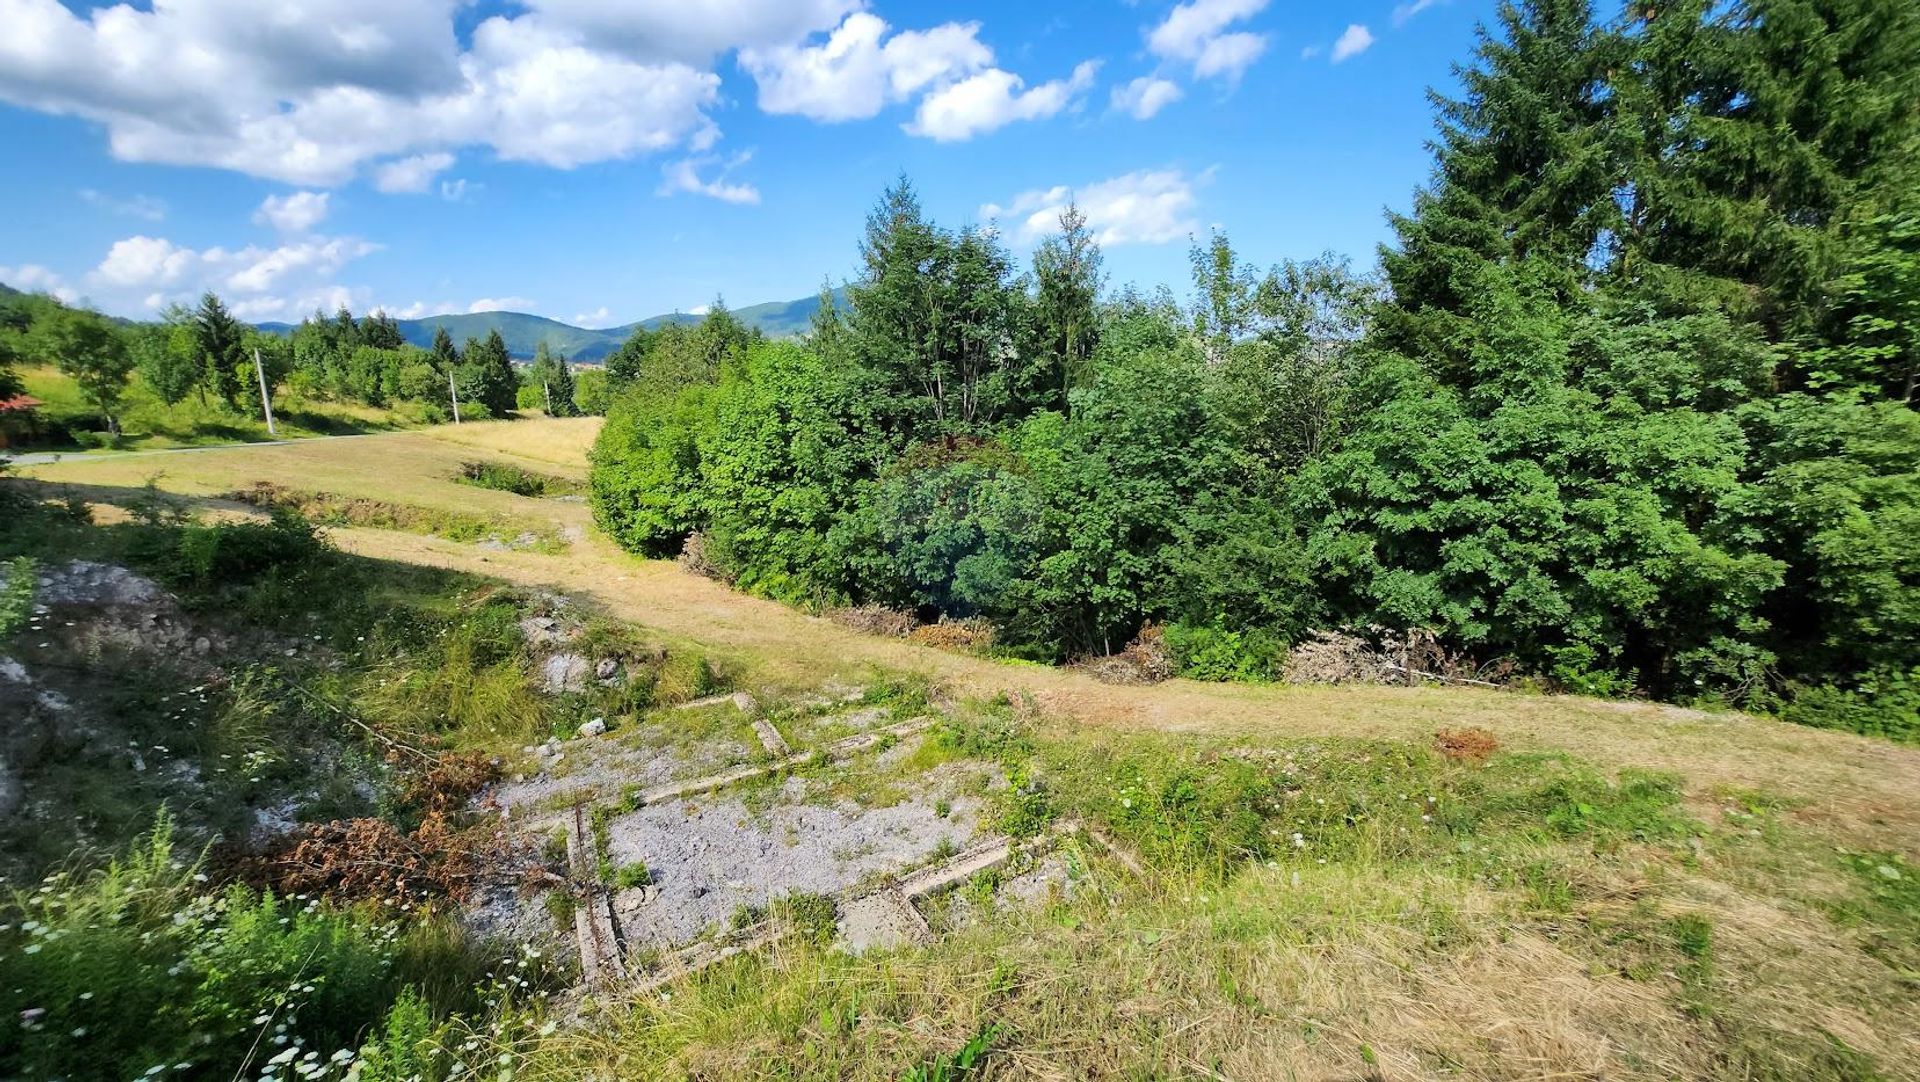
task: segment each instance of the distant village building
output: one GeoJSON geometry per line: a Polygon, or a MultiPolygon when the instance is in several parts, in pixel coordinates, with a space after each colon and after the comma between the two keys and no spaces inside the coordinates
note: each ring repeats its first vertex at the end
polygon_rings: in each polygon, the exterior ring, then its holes
{"type": "Polygon", "coordinates": [[[0,400],[0,449],[9,448],[16,443],[37,433],[39,422],[38,410],[43,404],[41,400],[22,394],[0,400]]]}

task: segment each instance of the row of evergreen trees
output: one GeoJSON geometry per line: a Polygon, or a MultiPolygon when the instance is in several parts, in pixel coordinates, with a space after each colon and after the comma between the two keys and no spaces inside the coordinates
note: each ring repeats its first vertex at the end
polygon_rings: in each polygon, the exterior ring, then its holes
{"type": "Polygon", "coordinates": [[[1320,626],[1422,629],[1482,658],[1506,657],[1567,687],[1777,705],[1834,725],[1920,733],[1920,94],[1920,11],[1898,0],[1699,0],[1600,17],[1582,0],[1504,4],[1452,99],[1437,97],[1436,168],[1372,275],[1330,259],[1253,269],[1219,236],[1195,249],[1192,302],[1125,291],[1103,300],[1098,248],[1073,214],[1021,275],[991,232],[930,224],[905,182],[888,192],[869,221],[845,317],[828,305],[805,345],[756,343],[719,321],[609,363],[619,392],[595,457],[594,500],[602,525],[631,548],[669,554],[697,531],[707,558],[748,588],[810,602],[866,601],[993,619],[1006,642],[1037,657],[1108,651],[1160,620],[1192,673],[1258,676],[1287,643],[1320,626]]]}

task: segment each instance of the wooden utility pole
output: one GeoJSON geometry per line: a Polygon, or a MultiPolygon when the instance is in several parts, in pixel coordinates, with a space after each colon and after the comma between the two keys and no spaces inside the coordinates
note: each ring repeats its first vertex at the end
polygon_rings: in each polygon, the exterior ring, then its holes
{"type": "Polygon", "coordinates": [[[276,435],[276,427],[270,403],[270,395],[259,350],[256,346],[253,351],[253,357],[262,400],[263,412],[267,429],[270,436],[276,435]]]}
{"type": "Polygon", "coordinates": [[[448,382],[453,414],[453,420],[455,424],[461,423],[459,404],[454,369],[450,364],[448,371],[448,382]]]}
{"type": "Polygon", "coordinates": [[[543,391],[545,398],[546,408],[546,412],[549,417],[553,416],[550,383],[547,379],[543,378],[543,391]]]}

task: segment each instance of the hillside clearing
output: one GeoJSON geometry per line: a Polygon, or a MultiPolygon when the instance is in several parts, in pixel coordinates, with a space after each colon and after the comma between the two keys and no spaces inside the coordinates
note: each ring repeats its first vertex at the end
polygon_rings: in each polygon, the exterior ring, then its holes
{"type": "MultiPolygon", "coordinates": [[[[161,490],[209,498],[261,480],[417,504],[424,507],[546,518],[578,538],[567,555],[490,551],[433,537],[349,528],[329,531],[341,548],[369,557],[478,574],[588,599],[608,615],[702,644],[741,665],[759,682],[800,688],[878,668],[923,673],[967,697],[1025,696],[1046,713],[1094,725],[1219,735],[1324,736],[1425,740],[1440,728],[1482,727],[1509,747],[1566,751],[1594,761],[1678,771],[1704,796],[1717,787],[1752,787],[1807,802],[1800,814],[1833,820],[1920,857],[1920,750],[1731,712],[1708,713],[1658,704],[1439,688],[1309,687],[1209,684],[1180,680],[1147,687],[1115,687],[1070,670],[998,662],[857,633],[784,605],[742,594],[671,563],[631,557],[586,528],[589,517],[582,504],[532,499],[456,483],[453,473],[474,448],[569,475],[582,468],[597,420],[583,419],[471,424],[331,443],[209,451],[171,460],[155,480],[161,490]]],[[[91,501],[125,504],[152,475],[149,462],[88,459],[27,468],[23,475],[70,487],[91,501]]]]}
{"type": "MultiPolygon", "coordinates": [[[[490,886],[479,925],[572,958],[571,929],[600,923],[626,976],[567,1000],[565,1025],[534,1008],[467,1036],[517,1060],[520,1078],[889,1078],[973,1044],[986,1051],[987,1078],[1827,1078],[1914,1077],[1920,1030],[1910,992],[1912,909],[1898,889],[1920,855],[1920,749],[1762,719],[1649,704],[1460,689],[1100,683],[1079,671],[1004,663],[870,635],[617,550],[590,529],[584,505],[462,484],[462,463],[488,460],[555,477],[578,477],[592,421],[465,426],[298,446],[225,449],[170,458],[154,486],[221,517],[252,513],[222,496],[264,482],[338,498],[537,521],[575,536],[565,554],[511,551],[413,533],[342,526],[325,531],[371,585],[482,628],[508,612],[530,629],[512,661],[422,673],[384,652],[348,665],[371,709],[460,718],[448,738],[499,758],[508,776],[492,796],[519,842],[500,851],[552,849],[555,827],[576,818],[573,871],[586,905],[490,886]],[[1436,751],[1435,732],[1479,729],[1492,737],[1481,751],[1436,751]],[[639,707],[600,672],[656,672],[639,707]],[[899,893],[953,865],[957,880],[923,896],[899,893]],[[853,750],[828,762],[782,760],[841,745],[853,750]],[[603,737],[575,735],[589,715],[612,724],[603,737]],[[872,946],[860,955],[821,946],[832,939],[872,946]],[[905,725],[898,743],[857,738],[905,725]]],[[[146,462],[98,458],[24,469],[36,493],[123,508],[148,500],[146,462]]],[[[295,610],[322,600],[270,594],[295,610]]]]}

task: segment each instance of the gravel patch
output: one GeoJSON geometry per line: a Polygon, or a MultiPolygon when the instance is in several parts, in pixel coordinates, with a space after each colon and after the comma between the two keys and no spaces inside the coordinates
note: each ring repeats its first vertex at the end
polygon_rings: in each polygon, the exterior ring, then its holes
{"type": "Polygon", "coordinates": [[[755,752],[741,741],[715,740],[685,748],[667,743],[659,726],[646,726],[635,732],[587,737],[548,744],[559,751],[558,759],[543,755],[532,769],[482,794],[517,812],[530,811],[556,797],[570,793],[597,793],[601,799],[617,798],[628,787],[646,788],[672,781],[711,774],[751,760],[755,752]]]}
{"type": "Polygon", "coordinates": [[[837,894],[868,878],[926,863],[944,839],[963,847],[977,835],[983,808],[977,797],[955,796],[948,816],[937,815],[931,791],[889,807],[868,809],[845,801],[829,806],[803,803],[809,786],[805,778],[788,778],[771,807],[757,816],[739,799],[720,795],[647,807],[612,821],[609,832],[611,854],[616,864],[645,863],[657,889],[643,905],[641,890],[624,891],[616,901],[617,917],[630,944],[670,946],[694,940],[711,926],[725,926],[739,906],[764,906],[781,895],[800,893],[837,894]]]}
{"type": "Polygon", "coordinates": [[[61,568],[44,572],[37,582],[36,600],[49,605],[151,605],[169,599],[164,590],[151,580],[119,566],[76,560],[61,568]]]}

